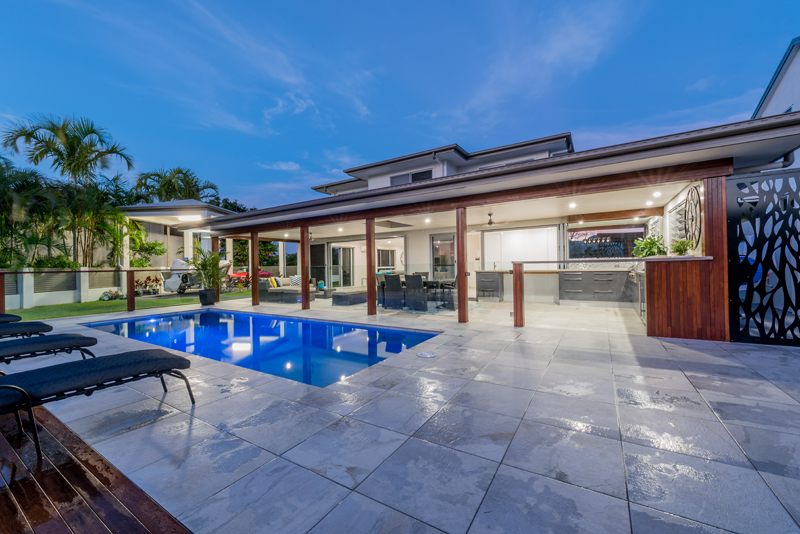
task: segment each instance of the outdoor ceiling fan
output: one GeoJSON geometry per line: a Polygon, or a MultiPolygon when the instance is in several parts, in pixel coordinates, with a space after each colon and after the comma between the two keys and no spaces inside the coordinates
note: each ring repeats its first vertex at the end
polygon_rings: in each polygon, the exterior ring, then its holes
{"type": "Polygon", "coordinates": [[[489,218],[487,223],[483,226],[491,228],[495,226],[503,224],[504,223],[499,223],[492,220],[493,213],[488,213],[489,218]]]}

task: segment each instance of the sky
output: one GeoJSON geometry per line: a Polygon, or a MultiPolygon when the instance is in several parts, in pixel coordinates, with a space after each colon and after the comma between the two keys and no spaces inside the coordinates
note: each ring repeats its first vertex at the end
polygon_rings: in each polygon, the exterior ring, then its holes
{"type": "MultiPolygon", "coordinates": [[[[800,1],[633,0],[572,1],[307,2],[169,0],[147,1],[35,1],[3,3],[0,48],[5,50],[0,78],[0,129],[38,113],[91,118],[126,146],[135,161],[135,170],[122,172],[132,181],[138,172],[184,165],[219,186],[221,195],[260,208],[321,197],[309,187],[347,178],[342,169],[455,143],[474,151],[570,131],[577,151],[748,119],[792,38],[800,36],[800,1]]],[[[29,165],[18,155],[11,160],[20,167],[29,165]]]]}

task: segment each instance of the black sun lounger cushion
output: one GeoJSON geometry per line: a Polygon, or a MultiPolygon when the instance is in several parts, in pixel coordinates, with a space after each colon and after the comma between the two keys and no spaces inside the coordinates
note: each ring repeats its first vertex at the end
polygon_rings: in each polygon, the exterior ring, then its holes
{"type": "MultiPolygon", "coordinates": [[[[19,387],[27,392],[34,406],[42,400],[65,393],[135,376],[190,368],[190,359],[159,349],[151,349],[124,353],[71,362],[13,374],[0,377],[0,385],[11,385],[19,387]]],[[[22,394],[10,389],[0,389],[0,410],[17,405],[22,399],[22,394]]]]}
{"type": "Polygon", "coordinates": [[[21,321],[21,317],[17,315],[11,314],[1,313],[0,316],[0,324],[5,323],[9,323],[21,321]]]}
{"type": "Polygon", "coordinates": [[[29,336],[47,333],[52,331],[54,327],[42,322],[29,322],[20,322],[0,324],[0,337],[19,336],[29,336]]]}
{"type": "Polygon", "coordinates": [[[48,336],[41,336],[26,338],[16,338],[5,340],[0,340],[0,362],[7,358],[28,354],[55,351],[61,352],[72,349],[86,348],[97,344],[97,339],[79,334],[56,334],[48,336]]]}

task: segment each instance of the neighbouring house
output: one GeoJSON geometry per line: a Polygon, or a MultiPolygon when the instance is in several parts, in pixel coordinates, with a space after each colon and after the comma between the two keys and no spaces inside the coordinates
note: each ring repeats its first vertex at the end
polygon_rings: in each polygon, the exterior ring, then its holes
{"type": "Polygon", "coordinates": [[[800,49],[800,37],[796,37],[790,44],[768,84],[753,114],[752,119],[800,111],[800,61],[797,57],[800,49]]]}

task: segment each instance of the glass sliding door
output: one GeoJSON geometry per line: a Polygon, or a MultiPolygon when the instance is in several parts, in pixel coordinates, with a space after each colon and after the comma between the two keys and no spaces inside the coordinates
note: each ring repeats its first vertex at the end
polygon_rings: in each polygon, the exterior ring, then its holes
{"type": "Polygon", "coordinates": [[[454,233],[436,234],[431,235],[432,272],[432,279],[437,280],[450,280],[455,279],[456,272],[455,259],[455,249],[456,237],[454,233]]]}
{"type": "Polygon", "coordinates": [[[328,283],[326,279],[326,244],[311,244],[309,248],[310,250],[310,276],[318,284],[321,280],[327,287],[328,283]]]}
{"type": "Polygon", "coordinates": [[[353,285],[353,248],[349,247],[331,247],[331,287],[345,287],[353,285]]]}

